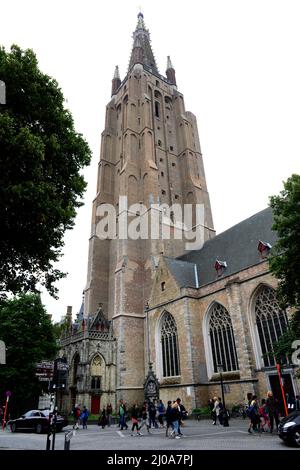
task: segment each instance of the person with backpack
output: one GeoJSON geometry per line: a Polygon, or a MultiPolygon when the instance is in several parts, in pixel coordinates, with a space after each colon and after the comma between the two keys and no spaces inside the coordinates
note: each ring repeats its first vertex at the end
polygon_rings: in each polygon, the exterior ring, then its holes
{"type": "Polygon", "coordinates": [[[87,422],[89,414],[88,410],[87,410],[86,406],[84,406],[82,411],[80,415],[80,419],[83,427],[83,429],[87,429],[87,422]]]}
{"type": "Polygon", "coordinates": [[[250,425],[247,431],[251,434],[252,433],[251,428],[254,432],[258,432],[259,430],[258,428],[260,420],[258,408],[258,404],[257,397],[256,395],[253,395],[252,400],[250,406],[247,411],[248,416],[250,420],[250,425]]]}

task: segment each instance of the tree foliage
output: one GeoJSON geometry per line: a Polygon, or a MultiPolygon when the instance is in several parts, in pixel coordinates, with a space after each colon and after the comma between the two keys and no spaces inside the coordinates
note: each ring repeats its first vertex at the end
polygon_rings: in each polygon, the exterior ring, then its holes
{"type": "Polygon", "coordinates": [[[0,405],[5,399],[5,393],[8,389],[13,393],[10,402],[10,410],[15,414],[21,413],[36,405],[35,403],[41,391],[41,385],[36,376],[36,365],[39,361],[53,359],[56,355],[58,348],[53,326],[50,318],[41,302],[40,296],[36,294],[24,294],[19,297],[13,299],[2,301],[0,305],[0,339],[6,343],[7,352],[6,357],[6,365],[0,366],[0,405]]]}
{"type": "Polygon", "coordinates": [[[59,258],[63,244],[64,232],[73,226],[77,208],[81,205],[81,200],[86,184],[80,170],[90,162],[90,150],[82,136],[75,132],[73,120],[69,111],[64,108],[64,97],[56,81],[39,70],[35,54],[30,50],[23,51],[14,45],[9,53],[0,47],[0,79],[6,83],[6,105],[0,106],[0,220],[1,230],[0,253],[0,291],[16,293],[23,291],[36,289],[37,284],[44,285],[53,296],[56,291],[52,283],[64,275],[52,266],[59,258]]]}
{"type": "Polygon", "coordinates": [[[290,307],[293,311],[287,330],[274,346],[274,350],[276,358],[280,363],[285,356],[291,357],[293,352],[292,347],[292,342],[300,338],[300,230],[300,175],[294,174],[284,183],[284,188],[279,195],[270,197],[270,205],[273,210],[274,220],[273,229],[278,233],[278,240],[272,251],[272,255],[269,260],[270,269],[279,282],[277,293],[277,297],[282,307],[285,308],[290,307]]]}
{"type": "Polygon", "coordinates": [[[278,294],[278,299],[283,306],[289,306],[300,307],[300,205],[300,175],[293,174],[284,184],[284,189],[279,195],[270,197],[270,205],[273,209],[274,221],[273,229],[278,233],[278,240],[276,245],[272,250],[272,255],[270,259],[270,270],[279,281],[278,294]]]}

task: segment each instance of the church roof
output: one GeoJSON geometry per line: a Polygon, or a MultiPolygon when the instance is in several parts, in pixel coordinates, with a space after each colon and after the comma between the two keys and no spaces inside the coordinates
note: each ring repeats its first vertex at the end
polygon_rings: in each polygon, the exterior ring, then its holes
{"type": "Polygon", "coordinates": [[[277,239],[276,233],[272,231],[273,219],[272,209],[268,208],[263,210],[214,237],[206,242],[200,250],[191,251],[173,260],[166,258],[167,263],[172,274],[181,287],[196,287],[195,273],[193,279],[194,265],[197,265],[198,278],[200,286],[213,282],[217,280],[217,274],[215,268],[215,263],[217,259],[226,261],[227,267],[222,277],[228,276],[243,270],[262,261],[260,254],[257,247],[260,240],[274,245],[277,239]]]}
{"type": "Polygon", "coordinates": [[[138,22],[135,30],[133,36],[134,41],[129,64],[128,71],[131,69],[136,62],[136,58],[135,49],[137,47],[142,49],[143,64],[150,68],[153,72],[159,73],[158,70],[151,46],[149,29],[147,30],[144,22],[144,18],[142,13],[138,13],[138,22]]]}
{"type": "Polygon", "coordinates": [[[163,257],[169,270],[179,286],[182,287],[196,287],[195,264],[193,263],[184,261],[177,259],[167,257],[163,257]]]}

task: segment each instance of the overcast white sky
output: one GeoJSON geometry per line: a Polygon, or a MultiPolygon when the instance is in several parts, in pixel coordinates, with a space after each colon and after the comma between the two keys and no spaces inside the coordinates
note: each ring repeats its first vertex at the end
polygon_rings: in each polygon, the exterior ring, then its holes
{"type": "Polygon", "coordinates": [[[75,313],[79,310],[86,279],[88,240],[90,231],[91,203],[95,194],[101,132],[104,126],[105,106],[110,99],[111,81],[115,64],[119,65],[122,80],[126,73],[132,42],[131,36],[136,24],[138,10],[141,5],[146,25],[150,29],[153,49],[160,72],[165,75],[166,56],[170,55],[176,71],[178,89],[184,94],[186,107],[197,116],[202,149],[215,226],[217,234],[268,206],[268,196],[277,193],[282,189],[282,182],[292,174],[300,172],[300,73],[299,56],[300,34],[299,22],[300,2],[295,0],[114,0],[109,2],[97,0],[0,0],[0,43],[8,48],[13,42],[23,48],[32,48],[38,57],[40,68],[58,81],[73,115],[77,131],[84,135],[93,152],[92,164],[85,172],[88,187],[85,197],[85,205],[79,210],[74,229],[66,234],[64,255],[58,267],[69,273],[67,278],[59,283],[60,297],[57,301],[44,293],[43,301],[55,320],[59,320],[69,304],[75,313]]]}

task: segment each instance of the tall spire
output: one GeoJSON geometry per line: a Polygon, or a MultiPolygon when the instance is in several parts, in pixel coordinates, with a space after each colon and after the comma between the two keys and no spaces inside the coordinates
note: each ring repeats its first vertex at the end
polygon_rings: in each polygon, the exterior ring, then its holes
{"type": "Polygon", "coordinates": [[[166,72],[167,78],[169,83],[176,86],[176,81],[175,70],[173,66],[171,61],[170,56],[167,56],[167,68],[166,72]]]}
{"type": "Polygon", "coordinates": [[[112,87],[111,96],[112,96],[116,93],[118,89],[121,84],[121,82],[118,65],[116,65],[114,75],[112,81],[112,87]]]}
{"type": "Polygon", "coordinates": [[[158,73],[158,71],[154,56],[152,51],[150,39],[150,34],[148,29],[147,31],[144,21],[144,17],[141,11],[138,15],[138,20],[136,28],[133,34],[133,41],[134,39],[129,65],[129,71],[135,63],[140,63],[150,68],[154,71],[158,73]]]}

